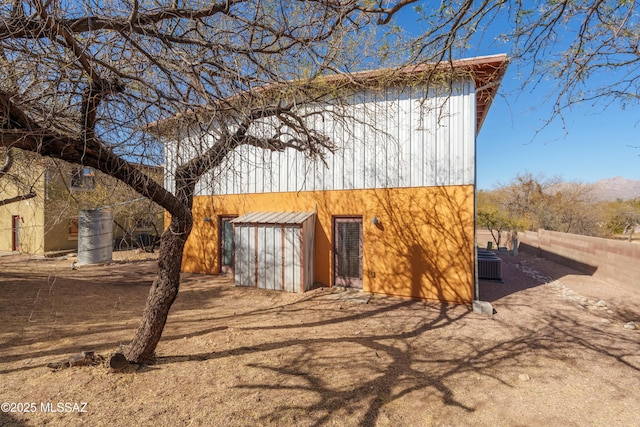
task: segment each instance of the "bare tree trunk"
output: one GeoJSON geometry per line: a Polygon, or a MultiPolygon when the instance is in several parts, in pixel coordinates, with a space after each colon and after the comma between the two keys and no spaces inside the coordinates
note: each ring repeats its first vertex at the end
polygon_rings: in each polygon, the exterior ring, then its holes
{"type": "Polygon", "coordinates": [[[164,232],[161,240],[158,264],[158,270],[156,278],[151,286],[142,318],[132,341],[124,351],[125,356],[131,363],[152,363],[155,358],[155,349],[160,339],[171,307],[177,296],[180,282],[180,273],[184,247],[192,227],[192,217],[180,218],[173,216],[170,225],[164,232]]]}

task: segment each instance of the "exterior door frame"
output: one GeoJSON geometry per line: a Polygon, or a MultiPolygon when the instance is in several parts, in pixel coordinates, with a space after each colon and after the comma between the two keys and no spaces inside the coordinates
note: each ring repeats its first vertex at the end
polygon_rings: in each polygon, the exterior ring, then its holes
{"type": "Polygon", "coordinates": [[[335,216],[332,221],[333,247],[333,284],[336,286],[342,286],[362,289],[363,285],[363,220],[362,216],[335,216]],[[357,258],[359,262],[357,275],[350,275],[348,276],[340,275],[342,269],[340,263],[340,249],[341,243],[338,230],[339,224],[346,224],[351,224],[355,223],[359,224],[358,251],[357,258]]]}
{"type": "Polygon", "coordinates": [[[230,231],[226,224],[231,225],[230,221],[238,217],[238,215],[224,215],[218,217],[218,257],[220,273],[227,274],[233,274],[235,263],[234,255],[235,257],[235,243],[232,225],[230,231]],[[226,248],[230,251],[231,263],[229,264],[225,264],[226,253],[225,249],[225,242],[226,232],[230,232],[231,245],[230,248],[226,248]]]}
{"type": "Polygon", "coordinates": [[[12,251],[20,251],[21,249],[20,234],[21,217],[18,215],[12,215],[12,251]]]}

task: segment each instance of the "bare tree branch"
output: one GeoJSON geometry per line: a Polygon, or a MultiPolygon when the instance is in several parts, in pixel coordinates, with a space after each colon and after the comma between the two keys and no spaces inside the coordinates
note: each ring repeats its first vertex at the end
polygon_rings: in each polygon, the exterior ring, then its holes
{"type": "Polygon", "coordinates": [[[0,206],[4,206],[10,204],[26,200],[36,197],[37,195],[35,192],[31,191],[31,192],[21,195],[5,199],[4,200],[0,200],[0,206]]]}
{"type": "MultiPolygon", "coordinates": [[[[106,16],[89,16],[62,20],[58,23],[61,27],[68,28],[72,33],[79,34],[92,31],[107,30],[112,30],[120,32],[135,28],[139,31],[144,32],[144,26],[151,26],[167,20],[182,19],[193,20],[228,13],[232,5],[243,2],[245,0],[226,0],[202,9],[166,8],[154,13],[139,13],[137,2],[128,18],[114,18],[106,16]]],[[[34,20],[30,17],[26,17],[23,10],[22,13],[16,13],[7,21],[0,22],[0,39],[11,38],[43,38],[48,37],[42,30],[43,23],[34,20]]],[[[46,9],[38,0],[37,6],[42,9],[46,9]]],[[[22,2],[18,0],[14,2],[21,8],[22,2]]],[[[14,5],[13,11],[17,10],[14,5]]]]}

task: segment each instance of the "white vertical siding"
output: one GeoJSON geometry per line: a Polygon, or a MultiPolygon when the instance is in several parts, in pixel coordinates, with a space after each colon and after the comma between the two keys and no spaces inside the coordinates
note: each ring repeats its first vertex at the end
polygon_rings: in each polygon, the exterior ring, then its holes
{"type": "MultiPolygon", "coordinates": [[[[217,168],[201,180],[197,189],[198,194],[241,194],[252,193],[427,186],[472,184],[474,177],[475,114],[475,89],[472,81],[458,81],[453,86],[452,91],[430,89],[428,98],[424,89],[417,87],[390,88],[377,92],[365,92],[352,96],[348,105],[327,107],[337,110],[352,119],[339,119],[325,113],[323,117],[315,116],[309,120],[313,127],[322,131],[338,146],[335,153],[326,153],[327,167],[319,160],[307,159],[305,154],[290,148],[279,152],[244,146],[238,148],[217,168]]],[[[175,169],[174,159],[179,162],[204,149],[205,137],[196,140],[183,140],[166,146],[167,169],[164,182],[168,189],[173,189],[172,173],[175,169]]],[[[255,133],[269,125],[256,126],[255,133]]]]}
{"type": "Polygon", "coordinates": [[[436,98],[436,104],[435,108],[438,114],[434,116],[434,121],[432,125],[436,130],[436,140],[435,144],[436,148],[435,161],[435,185],[447,185],[449,180],[449,174],[452,159],[449,156],[451,145],[450,141],[451,133],[451,125],[452,113],[450,107],[451,100],[442,99],[448,95],[443,96],[439,94],[436,98]]]}
{"type": "Polygon", "coordinates": [[[171,192],[175,194],[175,179],[174,172],[177,167],[177,142],[166,142],[164,146],[165,171],[164,176],[164,188],[171,192]]]}
{"type": "Polygon", "coordinates": [[[285,274],[284,282],[285,284],[285,290],[291,292],[300,292],[300,276],[301,272],[300,255],[300,228],[285,227],[283,228],[284,238],[284,260],[283,267],[285,274]]]}

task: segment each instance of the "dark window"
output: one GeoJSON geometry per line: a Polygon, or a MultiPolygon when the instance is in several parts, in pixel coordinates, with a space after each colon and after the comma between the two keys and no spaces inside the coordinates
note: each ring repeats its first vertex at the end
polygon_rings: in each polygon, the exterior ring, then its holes
{"type": "Polygon", "coordinates": [[[91,168],[87,167],[79,167],[73,169],[71,177],[71,189],[93,189],[95,186],[95,170],[91,168]]]}

